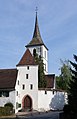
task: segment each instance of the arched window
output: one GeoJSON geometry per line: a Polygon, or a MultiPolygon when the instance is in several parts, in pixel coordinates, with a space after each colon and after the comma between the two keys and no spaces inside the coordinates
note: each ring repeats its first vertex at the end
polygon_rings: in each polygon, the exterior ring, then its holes
{"type": "Polygon", "coordinates": [[[33,56],[36,56],[36,49],[33,49],[33,56]]]}

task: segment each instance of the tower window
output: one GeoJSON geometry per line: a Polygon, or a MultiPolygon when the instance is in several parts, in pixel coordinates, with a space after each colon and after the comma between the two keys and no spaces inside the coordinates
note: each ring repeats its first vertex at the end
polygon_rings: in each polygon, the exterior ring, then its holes
{"type": "Polygon", "coordinates": [[[18,95],[18,90],[17,92],[17,97],[18,95]]]}
{"type": "Polygon", "coordinates": [[[36,56],[36,49],[34,49],[33,52],[33,56],[36,56]]]}
{"type": "Polygon", "coordinates": [[[31,83],[30,85],[30,89],[32,90],[33,89],[33,85],[31,83]]]}
{"type": "Polygon", "coordinates": [[[19,84],[19,79],[18,81],[18,86],[19,84]]]}
{"type": "Polygon", "coordinates": [[[29,66],[27,66],[27,70],[29,70],[29,66]]]}
{"type": "Polygon", "coordinates": [[[46,72],[46,64],[44,64],[44,69],[46,72]]]}
{"type": "Polygon", "coordinates": [[[25,89],[25,85],[23,83],[22,87],[23,91],[25,89]]]}
{"type": "Polygon", "coordinates": [[[44,52],[45,54],[45,59],[46,57],[46,51],[44,52]]]}
{"type": "Polygon", "coordinates": [[[30,78],[29,77],[28,73],[27,75],[26,73],[26,79],[30,78]]]}

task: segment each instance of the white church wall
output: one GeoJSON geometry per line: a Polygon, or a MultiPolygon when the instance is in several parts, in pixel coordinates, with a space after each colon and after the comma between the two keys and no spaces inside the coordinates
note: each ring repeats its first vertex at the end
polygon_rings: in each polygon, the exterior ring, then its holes
{"type": "Polygon", "coordinates": [[[9,93],[9,97],[0,97],[0,108],[2,106],[3,107],[6,103],[11,102],[15,108],[15,91],[10,91],[9,93]]]}
{"type": "MultiPolygon", "coordinates": [[[[28,71],[27,66],[19,67],[17,67],[18,71],[18,76],[16,84],[16,88],[15,88],[17,93],[18,90],[18,96],[16,96],[16,103],[17,101],[20,105],[21,103],[21,110],[23,105],[22,106],[22,102],[23,98],[27,95],[29,95],[31,97],[32,101],[32,108],[34,109],[38,109],[38,76],[37,78],[38,74],[38,66],[36,65],[34,66],[29,66],[29,70],[28,71]],[[30,86],[32,83],[33,87],[31,90],[30,86]],[[26,74],[28,74],[28,79],[26,79],[26,74]],[[25,85],[25,89],[23,89],[23,85],[25,85]],[[18,82],[19,80],[19,84],[18,86],[18,82]]],[[[16,112],[19,110],[17,109],[16,108],[17,111],[16,112]]]]}
{"type": "Polygon", "coordinates": [[[51,98],[52,96],[50,90],[49,92],[48,90],[46,95],[44,90],[39,90],[38,93],[38,110],[42,111],[43,110],[50,110],[49,103],[51,102],[51,98]]]}
{"type": "Polygon", "coordinates": [[[39,90],[38,93],[38,110],[42,111],[40,110],[42,110],[46,111],[51,109],[52,110],[62,110],[64,106],[64,103],[65,105],[67,101],[65,100],[67,100],[66,97],[67,93],[58,91],[47,91],[47,93],[46,95],[44,90],[39,90]]]}

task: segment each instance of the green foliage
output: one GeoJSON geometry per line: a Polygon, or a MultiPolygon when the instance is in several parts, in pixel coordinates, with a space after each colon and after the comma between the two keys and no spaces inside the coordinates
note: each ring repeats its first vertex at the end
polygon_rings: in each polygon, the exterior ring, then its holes
{"type": "Polygon", "coordinates": [[[10,102],[7,103],[3,106],[5,107],[0,107],[0,116],[7,116],[13,114],[13,104],[10,102]]]}
{"type": "Polygon", "coordinates": [[[7,116],[13,114],[11,112],[11,108],[7,106],[3,107],[0,107],[0,116],[7,116]]]}
{"type": "Polygon", "coordinates": [[[70,105],[66,104],[65,106],[64,104],[63,111],[66,115],[67,114],[70,112],[70,105]]]}
{"type": "Polygon", "coordinates": [[[77,114],[77,57],[75,54],[74,56],[75,62],[74,63],[70,61],[70,62],[72,66],[71,70],[70,68],[72,74],[72,78],[69,83],[68,92],[69,90],[68,97],[68,102],[71,108],[72,112],[75,112],[73,113],[77,114]]]}
{"type": "Polygon", "coordinates": [[[71,79],[71,75],[70,68],[69,61],[66,60],[64,61],[61,60],[62,65],[60,69],[61,70],[61,74],[58,76],[56,76],[56,82],[57,88],[59,88],[67,91],[68,89],[68,84],[71,79]]]}
{"type": "Polygon", "coordinates": [[[6,107],[10,107],[11,110],[13,110],[13,104],[10,102],[7,103],[3,106],[6,107]]]}
{"type": "Polygon", "coordinates": [[[46,80],[45,79],[44,68],[43,61],[41,57],[42,56],[39,56],[37,55],[35,49],[33,54],[34,54],[35,61],[38,65],[38,87],[41,88],[45,88],[47,84],[46,80]]]}

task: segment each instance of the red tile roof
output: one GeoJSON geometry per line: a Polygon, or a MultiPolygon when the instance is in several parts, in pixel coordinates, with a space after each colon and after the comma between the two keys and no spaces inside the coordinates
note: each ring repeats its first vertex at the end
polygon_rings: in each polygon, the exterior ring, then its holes
{"type": "Polygon", "coordinates": [[[17,65],[17,66],[30,65],[36,65],[34,58],[30,52],[29,49],[27,49],[23,56],[17,65]]]}
{"type": "MultiPolygon", "coordinates": [[[[17,69],[0,69],[0,90],[14,90],[15,88],[15,86],[17,78],[17,73],[18,73],[17,69]]],[[[54,86],[55,75],[53,74],[49,74],[51,75],[45,75],[45,79],[47,82],[47,87],[45,88],[53,88],[54,86]]]]}
{"type": "Polygon", "coordinates": [[[10,89],[8,90],[12,89],[15,89],[15,87],[17,76],[17,69],[0,69],[0,90],[3,89],[7,89],[5,90],[10,89]]]}

